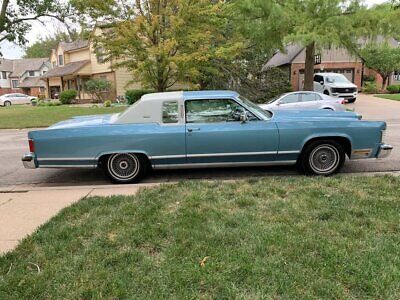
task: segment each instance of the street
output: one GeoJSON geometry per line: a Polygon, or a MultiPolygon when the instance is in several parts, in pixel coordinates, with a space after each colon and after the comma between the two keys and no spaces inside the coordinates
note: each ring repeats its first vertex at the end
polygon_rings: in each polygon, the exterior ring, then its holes
{"type": "MultiPolygon", "coordinates": [[[[101,185],[109,183],[101,170],[63,169],[44,169],[28,170],[23,168],[21,161],[21,156],[28,151],[27,134],[28,130],[0,130],[0,158],[2,165],[0,172],[0,186],[19,185],[51,186],[74,185],[101,185]]],[[[362,114],[364,120],[385,120],[388,124],[386,142],[395,147],[390,157],[382,160],[363,160],[347,161],[343,169],[344,173],[382,172],[393,171],[400,171],[400,102],[376,98],[371,95],[360,95],[356,103],[347,106],[362,114]]],[[[247,178],[271,175],[279,175],[298,174],[295,168],[282,167],[236,168],[223,169],[159,171],[151,173],[143,182],[153,183],[184,180],[185,179],[224,179],[247,178]]]]}

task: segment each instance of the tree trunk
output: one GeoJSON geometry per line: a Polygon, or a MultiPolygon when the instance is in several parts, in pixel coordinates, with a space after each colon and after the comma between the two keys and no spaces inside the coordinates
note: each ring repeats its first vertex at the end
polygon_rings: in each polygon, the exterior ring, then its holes
{"type": "Polygon", "coordinates": [[[382,91],[383,91],[385,90],[388,79],[389,76],[387,75],[383,75],[382,78],[383,79],[382,82],[382,91]]]}
{"type": "Polygon", "coordinates": [[[314,66],[315,46],[315,42],[313,42],[306,46],[305,72],[304,77],[304,90],[308,91],[312,91],[313,89],[314,66]]]}

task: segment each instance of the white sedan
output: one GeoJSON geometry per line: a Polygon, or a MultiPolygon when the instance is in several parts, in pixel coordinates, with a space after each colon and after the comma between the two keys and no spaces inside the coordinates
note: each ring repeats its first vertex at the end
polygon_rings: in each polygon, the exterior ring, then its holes
{"type": "Polygon", "coordinates": [[[296,110],[319,109],[325,109],[335,111],[345,111],[346,109],[344,105],[345,101],[344,99],[336,98],[321,93],[309,91],[301,91],[299,92],[293,92],[284,94],[280,96],[276,97],[264,104],[261,104],[260,107],[265,110],[296,110]]]}
{"type": "Polygon", "coordinates": [[[5,94],[1,96],[0,97],[0,105],[3,106],[9,106],[19,104],[31,104],[31,101],[37,99],[37,97],[35,97],[19,93],[13,93],[9,94],[5,94]]]}

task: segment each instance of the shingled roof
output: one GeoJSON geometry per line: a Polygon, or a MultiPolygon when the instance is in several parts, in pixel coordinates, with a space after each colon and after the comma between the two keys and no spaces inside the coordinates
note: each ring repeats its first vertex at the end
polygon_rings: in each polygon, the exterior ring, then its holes
{"type": "Polygon", "coordinates": [[[49,58],[34,58],[30,59],[1,59],[0,67],[0,71],[7,71],[11,72],[9,76],[10,77],[18,77],[22,76],[25,72],[30,71],[35,71],[40,70],[40,69],[44,63],[49,63],[49,58]]]}
{"type": "Polygon", "coordinates": [[[75,73],[81,69],[83,67],[91,61],[89,60],[81,60],[83,61],[78,61],[69,63],[63,66],[56,67],[50,70],[45,74],[41,77],[43,78],[56,77],[71,75],[75,73]]]}
{"type": "Polygon", "coordinates": [[[19,83],[19,87],[22,88],[43,87],[47,86],[46,85],[46,83],[38,77],[28,77],[23,80],[23,81],[19,83]]]}
{"type": "Polygon", "coordinates": [[[76,50],[88,47],[89,45],[89,41],[87,40],[77,40],[73,42],[60,42],[61,47],[67,52],[76,50]]]}
{"type": "Polygon", "coordinates": [[[263,67],[262,70],[264,71],[269,68],[283,66],[291,63],[296,56],[304,49],[304,47],[298,44],[290,44],[285,48],[285,52],[278,51],[263,67]]]}

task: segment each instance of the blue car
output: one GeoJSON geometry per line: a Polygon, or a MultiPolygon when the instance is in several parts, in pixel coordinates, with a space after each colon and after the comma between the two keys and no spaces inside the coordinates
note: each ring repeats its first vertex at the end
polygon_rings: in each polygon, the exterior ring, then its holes
{"type": "Polygon", "coordinates": [[[327,176],[338,172],[344,164],[346,156],[351,159],[383,158],[389,155],[393,147],[383,142],[386,126],[386,122],[363,121],[358,114],[351,112],[336,112],[323,110],[285,111],[266,111],[237,93],[230,91],[198,91],[194,92],[174,92],[147,94],[120,114],[76,117],[56,124],[44,130],[32,131],[28,133],[30,152],[21,159],[26,168],[102,168],[114,183],[130,183],[137,182],[151,169],[207,168],[216,167],[289,165],[297,165],[304,174],[327,176]]]}

